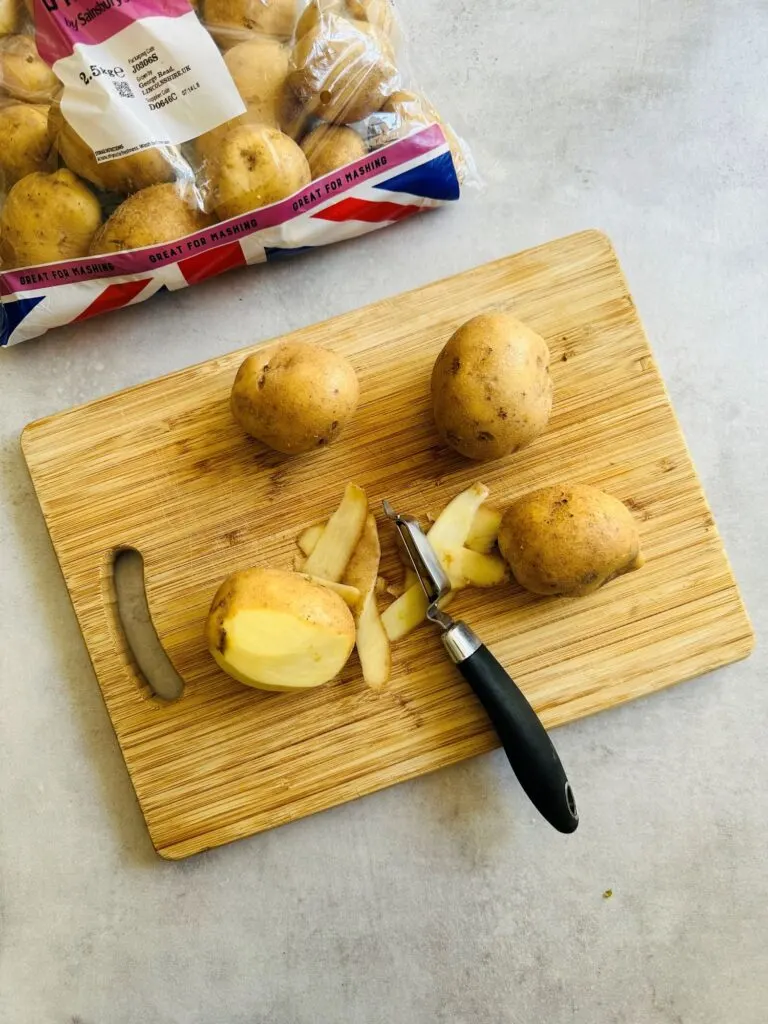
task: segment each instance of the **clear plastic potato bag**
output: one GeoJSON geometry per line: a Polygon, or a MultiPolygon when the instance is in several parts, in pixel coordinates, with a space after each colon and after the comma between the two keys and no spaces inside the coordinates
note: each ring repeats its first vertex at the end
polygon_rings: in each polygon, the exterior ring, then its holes
{"type": "Polygon", "coordinates": [[[263,262],[368,232],[459,198],[463,186],[475,179],[470,152],[408,75],[402,26],[391,0],[200,0],[200,7],[185,0],[0,0],[0,345],[15,344],[51,329],[147,299],[159,290],[185,288],[234,267],[263,262]]]}

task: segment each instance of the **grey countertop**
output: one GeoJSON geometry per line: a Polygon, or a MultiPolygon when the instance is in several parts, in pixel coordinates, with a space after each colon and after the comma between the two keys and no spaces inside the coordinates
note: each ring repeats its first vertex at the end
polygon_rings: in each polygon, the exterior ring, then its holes
{"type": "Polygon", "coordinates": [[[545,0],[403,0],[418,77],[437,103],[460,114],[486,179],[486,192],[458,206],[288,264],[243,271],[0,353],[0,1020],[5,1024],[474,1024],[765,1024],[768,1000],[767,756],[768,682],[762,636],[768,623],[766,558],[768,338],[768,8],[764,0],[588,0],[577,5],[545,0]],[[183,863],[165,863],[154,855],[92,673],[18,447],[19,430],[34,418],[587,226],[605,229],[621,257],[758,633],[758,649],[749,661],[558,731],[557,741],[578,791],[583,824],[576,836],[563,838],[542,824],[511,782],[503,754],[490,755],[183,863]]]}

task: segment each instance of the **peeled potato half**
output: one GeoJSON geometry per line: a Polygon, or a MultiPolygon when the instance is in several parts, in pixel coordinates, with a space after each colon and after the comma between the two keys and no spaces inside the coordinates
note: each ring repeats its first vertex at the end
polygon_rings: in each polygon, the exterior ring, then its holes
{"type": "Polygon", "coordinates": [[[266,690],[287,691],[302,690],[321,685],[336,677],[347,661],[355,643],[355,626],[352,614],[342,598],[331,589],[296,573],[275,569],[253,568],[236,573],[224,582],[214,598],[206,626],[208,646],[215,660],[226,673],[243,684],[266,690]]]}

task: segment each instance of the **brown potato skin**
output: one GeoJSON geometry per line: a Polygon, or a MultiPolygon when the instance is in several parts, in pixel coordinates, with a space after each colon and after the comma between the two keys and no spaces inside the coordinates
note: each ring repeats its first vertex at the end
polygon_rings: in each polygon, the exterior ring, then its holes
{"type": "Polygon", "coordinates": [[[187,200],[192,199],[180,194],[176,185],[167,183],[152,186],[135,193],[124,200],[94,236],[90,249],[90,255],[102,254],[134,249],[170,242],[208,227],[213,219],[187,200]]]}
{"type": "Polygon", "coordinates": [[[284,110],[290,51],[276,39],[269,37],[255,37],[237,44],[224,53],[224,61],[243,100],[247,105],[253,121],[279,128],[284,110]]]}
{"type": "Polygon", "coordinates": [[[50,102],[62,86],[51,69],[40,57],[33,37],[25,34],[5,36],[0,41],[0,88],[14,98],[33,103],[43,103],[50,102]]]}
{"type": "Polygon", "coordinates": [[[129,194],[159,183],[172,181],[176,173],[173,165],[164,152],[156,147],[99,164],[92,150],[65,119],[58,102],[50,106],[48,125],[49,135],[62,160],[71,171],[90,182],[98,188],[123,194],[129,194]]]}
{"type": "Polygon", "coordinates": [[[305,155],[295,141],[279,130],[266,125],[254,124],[241,124],[226,134],[222,140],[218,152],[210,161],[210,204],[219,219],[227,219],[285,199],[310,183],[311,173],[305,155]]]}
{"type": "Polygon", "coordinates": [[[396,27],[396,19],[393,5],[390,0],[347,0],[347,7],[349,14],[353,19],[365,21],[381,32],[388,36],[392,35],[396,27]]]}
{"type": "Polygon", "coordinates": [[[290,455],[304,453],[323,446],[334,440],[355,412],[359,396],[359,384],[353,367],[345,357],[310,344],[295,342],[284,342],[257,351],[246,359],[237,373],[231,397],[233,415],[247,433],[279,452],[290,455]]]}
{"type": "Polygon", "coordinates": [[[320,124],[302,140],[301,147],[308,161],[313,180],[320,178],[341,167],[364,158],[367,153],[367,148],[364,141],[353,129],[342,126],[320,124]]]}
{"type": "Polygon", "coordinates": [[[279,38],[289,38],[293,31],[297,14],[297,0],[203,0],[203,22],[214,37],[226,45],[230,40],[234,41],[246,31],[279,38]]]}
{"type": "Polygon", "coordinates": [[[200,162],[214,163],[221,149],[222,144],[231,131],[244,125],[259,125],[264,123],[262,107],[258,103],[253,106],[247,105],[245,112],[197,137],[192,143],[197,157],[200,162]]]}
{"type": "Polygon", "coordinates": [[[544,340],[527,326],[509,314],[498,312],[475,317],[457,330],[442,350],[434,365],[431,384],[435,423],[443,441],[467,458],[484,461],[505,456],[528,444],[546,429],[552,405],[553,387],[549,372],[550,352],[544,340]]]}
{"type": "Polygon", "coordinates": [[[51,144],[48,136],[47,127],[48,108],[44,105],[34,105],[15,102],[0,108],[0,137],[2,144],[0,151],[0,187],[7,191],[18,180],[30,173],[48,170],[51,166],[51,144]]]}
{"type": "Polygon", "coordinates": [[[368,23],[350,21],[332,12],[323,16],[322,20],[300,38],[294,48],[289,83],[303,106],[324,121],[345,124],[356,122],[379,110],[398,85],[399,77],[390,43],[368,23]]]}
{"type": "Polygon", "coordinates": [[[322,18],[331,13],[343,16],[347,13],[345,0],[312,0],[303,10],[296,26],[295,37],[298,41],[321,22],[322,18]]]}
{"type": "Polygon", "coordinates": [[[87,256],[92,239],[102,222],[101,207],[96,197],[85,184],[67,169],[62,168],[51,174],[35,172],[19,180],[9,192],[0,217],[0,258],[4,269],[32,266],[87,256]]]}
{"type": "Polygon", "coordinates": [[[577,596],[592,593],[617,576],[638,568],[643,564],[638,527],[630,511],[619,499],[596,488],[582,484],[560,484],[539,489],[520,498],[506,511],[502,519],[498,540],[501,553],[509,565],[518,583],[535,594],[577,596]]]}
{"type": "Polygon", "coordinates": [[[379,147],[404,137],[418,129],[435,123],[439,124],[445,135],[454,164],[458,180],[461,184],[468,174],[467,160],[461,142],[451,127],[445,123],[435,108],[426,97],[418,93],[405,90],[398,90],[389,97],[381,109],[381,114],[388,116],[381,119],[382,124],[372,141],[372,146],[379,147]]]}
{"type": "Polygon", "coordinates": [[[366,22],[387,36],[392,36],[396,26],[393,4],[388,0],[312,0],[302,12],[297,25],[295,36],[298,40],[329,14],[335,14],[352,20],[366,22]]]}
{"type": "Polygon", "coordinates": [[[6,36],[15,32],[19,24],[20,14],[18,0],[0,0],[0,36],[6,36]]]}

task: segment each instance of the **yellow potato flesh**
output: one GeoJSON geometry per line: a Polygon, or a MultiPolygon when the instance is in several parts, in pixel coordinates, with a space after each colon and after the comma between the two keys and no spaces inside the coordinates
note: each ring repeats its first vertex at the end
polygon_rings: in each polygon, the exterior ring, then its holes
{"type": "Polygon", "coordinates": [[[465,546],[473,551],[486,554],[490,553],[497,542],[502,516],[501,512],[486,505],[482,505],[477,511],[466,539],[465,546]]]}
{"type": "MultiPolygon", "coordinates": [[[[440,604],[443,608],[454,592],[469,586],[494,586],[504,582],[508,575],[503,560],[496,556],[468,550],[465,545],[475,519],[489,492],[486,486],[478,482],[455,497],[441,513],[427,534],[430,543],[450,579],[452,590],[440,604]]],[[[392,642],[407,634],[425,619],[428,603],[420,582],[410,582],[406,572],[406,591],[380,616],[388,638],[392,642]]]]}
{"type": "MultiPolygon", "coordinates": [[[[365,682],[373,688],[378,689],[388,681],[391,671],[391,653],[389,640],[377,607],[376,594],[379,584],[378,570],[380,559],[380,546],[375,517],[369,513],[366,518],[363,531],[344,571],[344,584],[334,584],[324,580],[317,580],[322,584],[339,589],[340,596],[346,596],[340,591],[350,591],[358,596],[357,603],[347,602],[354,612],[356,628],[356,644],[365,682]]],[[[312,557],[327,529],[333,522],[333,516],[329,524],[317,524],[304,530],[296,540],[303,554],[312,557]]]]}
{"type": "MultiPolygon", "coordinates": [[[[415,628],[425,619],[428,606],[428,602],[421,584],[417,582],[407,589],[404,594],[389,606],[381,615],[381,620],[387,636],[390,642],[394,642],[411,632],[415,628]]],[[[456,591],[450,591],[438,604],[442,610],[448,606],[456,591]]]]}
{"type": "Polygon", "coordinates": [[[464,545],[477,512],[489,494],[487,486],[477,483],[455,497],[443,511],[428,532],[428,538],[439,558],[443,550],[450,548],[457,548],[464,545]]]}
{"type": "Polygon", "coordinates": [[[333,514],[304,567],[306,573],[334,582],[341,580],[364,530],[368,509],[367,496],[361,488],[354,484],[348,484],[341,504],[333,514]]]}
{"type": "Polygon", "coordinates": [[[268,609],[240,610],[225,620],[226,638],[224,652],[213,650],[214,658],[226,672],[242,683],[263,689],[285,691],[315,687],[331,680],[340,672],[349,657],[351,646],[348,637],[298,619],[293,615],[268,609]]]}
{"type": "MultiPolygon", "coordinates": [[[[455,592],[467,587],[486,588],[497,586],[509,580],[509,572],[503,559],[498,556],[485,554],[465,548],[446,549],[441,555],[441,562],[451,578],[452,590],[440,603],[441,608],[445,607],[455,592]]],[[[393,642],[410,632],[425,619],[428,604],[425,593],[413,570],[406,570],[404,592],[380,616],[388,639],[393,642]]]]}
{"type": "Polygon", "coordinates": [[[302,553],[307,557],[311,555],[315,548],[326,527],[326,523],[319,523],[309,527],[302,532],[297,539],[297,543],[302,553]]]}
{"type": "Polygon", "coordinates": [[[391,652],[389,640],[376,604],[376,593],[372,590],[365,598],[361,609],[356,615],[357,647],[363,673],[364,680],[371,688],[378,689],[388,681],[391,671],[391,652]]]}
{"type": "Polygon", "coordinates": [[[360,605],[361,599],[361,595],[360,590],[355,587],[332,581],[304,573],[299,570],[297,574],[311,583],[327,588],[340,596],[347,606],[353,611],[360,605]]]}
{"type": "Polygon", "coordinates": [[[346,569],[344,577],[345,582],[361,592],[362,598],[355,615],[357,649],[365,682],[373,688],[380,688],[388,681],[391,669],[391,654],[389,642],[378,611],[375,594],[380,560],[380,544],[375,517],[370,512],[366,518],[364,529],[346,569]]]}
{"type": "Polygon", "coordinates": [[[478,552],[465,547],[450,548],[443,551],[441,560],[452,581],[453,589],[459,589],[466,586],[485,588],[500,585],[508,580],[509,572],[506,563],[500,556],[478,552]]]}

